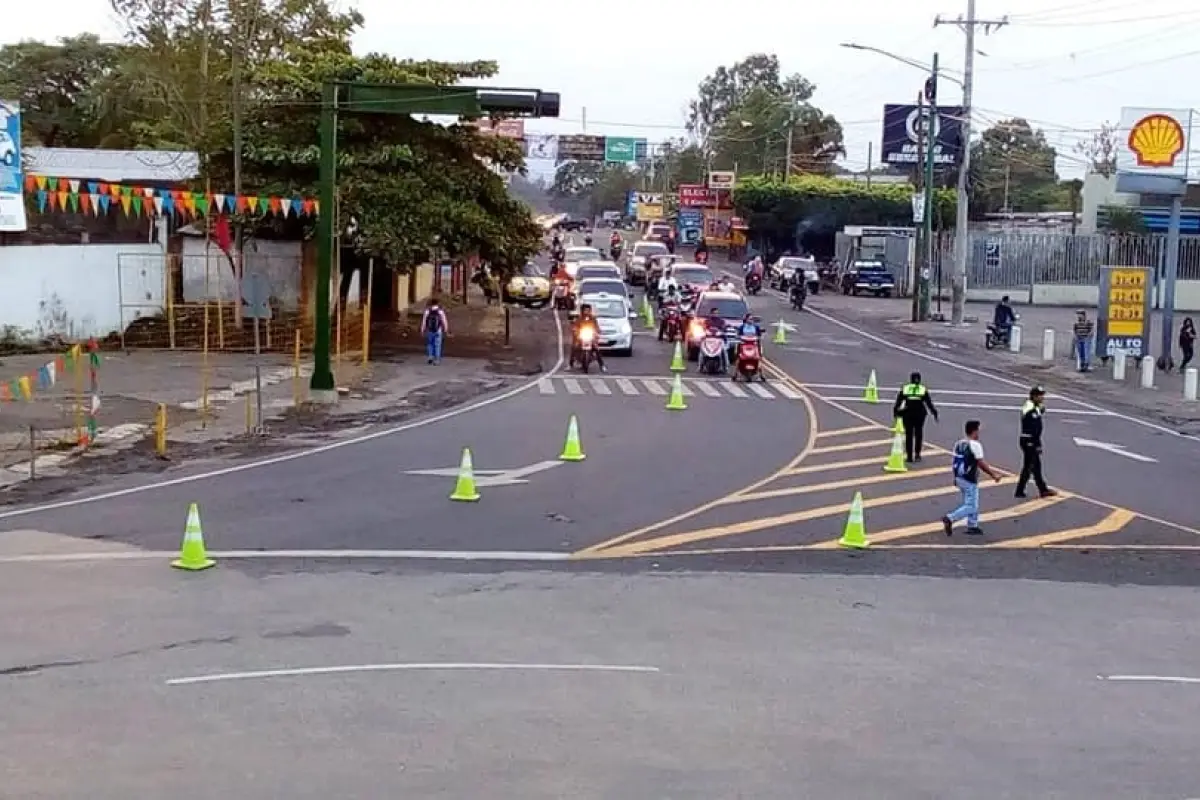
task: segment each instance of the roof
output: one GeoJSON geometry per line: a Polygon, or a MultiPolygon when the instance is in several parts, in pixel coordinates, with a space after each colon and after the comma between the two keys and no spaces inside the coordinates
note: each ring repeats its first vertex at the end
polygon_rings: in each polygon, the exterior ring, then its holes
{"type": "Polygon", "coordinates": [[[141,181],[145,182],[176,183],[195,179],[199,173],[199,155],[193,152],[148,150],[142,151],[64,148],[25,147],[22,152],[25,170],[31,173],[62,178],[89,179],[114,183],[141,181]]]}
{"type": "Polygon", "coordinates": [[[700,292],[700,296],[710,299],[721,299],[740,300],[744,301],[745,299],[742,295],[736,292],[731,292],[712,290],[705,290],[700,292]]]}
{"type": "Polygon", "coordinates": [[[620,272],[620,269],[614,261],[600,259],[602,260],[592,260],[577,262],[577,269],[588,267],[603,267],[620,272]]]}
{"type": "Polygon", "coordinates": [[[565,252],[580,251],[593,251],[598,253],[599,249],[592,246],[581,245],[579,246],[571,246],[564,249],[565,252]]]}

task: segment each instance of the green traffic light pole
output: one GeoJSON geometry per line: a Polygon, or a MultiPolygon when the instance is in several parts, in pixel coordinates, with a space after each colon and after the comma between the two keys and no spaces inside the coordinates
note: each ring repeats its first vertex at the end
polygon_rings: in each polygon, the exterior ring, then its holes
{"type": "Polygon", "coordinates": [[[934,244],[932,234],[932,225],[934,185],[933,181],[936,144],[940,130],[937,105],[937,86],[939,67],[939,54],[934,52],[931,63],[930,85],[931,91],[926,92],[929,105],[929,122],[926,128],[926,147],[924,171],[924,185],[925,185],[923,218],[924,268],[919,271],[918,285],[919,299],[918,315],[920,321],[928,321],[930,314],[930,272],[933,264],[934,244]]]}
{"type": "Polygon", "coordinates": [[[320,206],[317,225],[318,257],[315,296],[314,368],[310,383],[310,400],[320,403],[334,403],[337,397],[331,365],[331,284],[336,224],[337,133],[339,113],[382,114],[432,114],[477,118],[486,113],[532,117],[559,117],[560,95],[533,89],[518,89],[493,87],[439,86],[424,84],[377,84],[358,82],[327,82],[323,87],[319,133],[320,147],[318,199],[320,206]]]}

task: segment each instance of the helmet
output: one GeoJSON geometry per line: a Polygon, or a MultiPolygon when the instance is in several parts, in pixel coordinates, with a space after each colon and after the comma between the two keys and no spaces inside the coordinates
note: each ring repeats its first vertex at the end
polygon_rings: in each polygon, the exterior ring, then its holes
{"type": "Polygon", "coordinates": [[[586,235],[584,240],[586,245],[591,245],[593,240],[592,236],[590,234],[586,235]]]}

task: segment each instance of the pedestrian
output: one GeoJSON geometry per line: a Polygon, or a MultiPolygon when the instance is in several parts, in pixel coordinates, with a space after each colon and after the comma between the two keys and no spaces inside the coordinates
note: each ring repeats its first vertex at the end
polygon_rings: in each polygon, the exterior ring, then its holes
{"type": "Polygon", "coordinates": [[[923,432],[927,415],[932,415],[937,422],[938,414],[927,388],[922,383],[922,377],[918,371],[910,374],[910,381],[900,389],[894,405],[894,417],[900,418],[904,426],[906,459],[909,463],[920,462],[923,445],[923,432]]]}
{"type": "Polygon", "coordinates": [[[1014,497],[1021,498],[1026,497],[1025,490],[1030,479],[1033,479],[1042,497],[1053,497],[1058,493],[1049,488],[1044,478],[1042,466],[1043,440],[1044,390],[1039,385],[1030,389],[1029,398],[1021,408],[1021,415],[1019,445],[1022,455],[1022,466],[1014,497]]]}
{"type": "Polygon", "coordinates": [[[1193,321],[1191,317],[1186,317],[1183,321],[1179,335],[1179,344],[1182,354],[1182,360],[1179,367],[1181,373],[1184,371],[1193,358],[1196,335],[1196,330],[1193,321]]]}
{"type": "Polygon", "coordinates": [[[1090,370],[1091,347],[1094,330],[1094,323],[1088,319],[1086,311],[1081,309],[1077,313],[1077,319],[1073,326],[1074,340],[1074,350],[1077,360],[1079,372],[1086,372],[1090,370]]]}
{"type": "Polygon", "coordinates": [[[427,363],[436,365],[440,363],[444,338],[448,333],[447,317],[437,298],[433,297],[429,299],[421,321],[421,329],[425,335],[427,363]]]}
{"type": "Polygon", "coordinates": [[[984,459],[984,449],[979,439],[981,423],[977,420],[968,420],[964,427],[965,437],[956,443],[952,452],[953,456],[952,467],[954,482],[960,493],[961,504],[941,519],[946,536],[952,536],[955,522],[965,519],[967,524],[965,534],[980,536],[983,532],[979,524],[979,471],[984,472],[998,483],[1002,477],[984,459]]]}

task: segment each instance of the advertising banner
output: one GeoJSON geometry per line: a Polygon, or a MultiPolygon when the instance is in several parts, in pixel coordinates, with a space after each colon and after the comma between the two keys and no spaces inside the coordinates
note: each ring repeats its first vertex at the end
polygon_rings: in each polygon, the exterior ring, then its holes
{"type": "Polygon", "coordinates": [[[677,242],[686,245],[694,245],[699,242],[703,232],[703,212],[696,208],[681,208],[678,212],[676,221],[677,233],[677,242]]]}
{"type": "Polygon", "coordinates": [[[1175,109],[1127,108],[1121,110],[1120,123],[1114,137],[1116,142],[1116,159],[1118,172],[1171,177],[1186,177],[1193,116],[1193,111],[1175,109]]]}
{"type": "Polygon", "coordinates": [[[716,190],[732,190],[736,180],[736,173],[732,171],[710,171],[708,177],[708,188],[716,190]]]}
{"type": "Polygon", "coordinates": [[[558,137],[558,145],[557,160],[562,161],[603,161],[605,157],[605,137],[588,135],[567,135],[558,137]]]}
{"type": "Polygon", "coordinates": [[[23,195],[24,187],[21,156],[21,117],[19,103],[0,100],[0,232],[22,232],[28,229],[23,195]]]}
{"type": "Polygon", "coordinates": [[[693,184],[681,184],[678,188],[680,208],[704,208],[716,206],[716,192],[703,185],[693,184]]]}
{"type": "Polygon", "coordinates": [[[625,215],[629,217],[633,217],[636,215],[637,203],[637,191],[631,190],[627,192],[626,202],[625,215]]]}
{"type": "Polygon", "coordinates": [[[493,120],[486,118],[475,121],[475,126],[480,133],[488,135],[494,135],[504,138],[518,140],[524,139],[524,119],[509,119],[493,120]]]}
{"type": "MultiPolygon", "coordinates": [[[[928,116],[928,109],[923,109],[915,105],[885,105],[884,111],[881,159],[885,164],[896,167],[912,167],[924,164],[925,153],[920,152],[921,128],[928,123],[921,117],[928,116]]],[[[934,166],[948,167],[957,165],[961,154],[963,109],[957,107],[938,107],[934,130],[934,166]]]]}
{"type": "Polygon", "coordinates": [[[622,137],[605,137],[604,161],[611,163],[619,163],[634,164],[637,159],[637,139],[622,137]]]}
{"type": "Polygon", "coordinates": [[[707,244],[714,247],[729,247],[731,240],[732,222],[733,216],[730,210],[707,209],[703,211],[704,225],[704,237],[707,244]]]}
{"type": "Polygon", "coordinates": [[[1096,337],[1096,347],[1099,355],[1110,357],[1122,350],[1129,358],[1143,358],[1147,353],[1148,326],[1151,312],[1151,268],[1126,266],[1116,267],[1101,267],[1099,301],[1096,337]]]}
{"type": "Polygon", "coordinates": [[[554,161],[558,159],[558,137],[553,135],[535,134],[528,134],[525,138],[524,147],[526,157],[530,159],[549,160],[554,161]]]}
{"type": "Polygon", "coordinates": [[[657,220],[665,218],[664,196],[660,193],[637,193],[636,220],[642,222],[657,220]]]}

